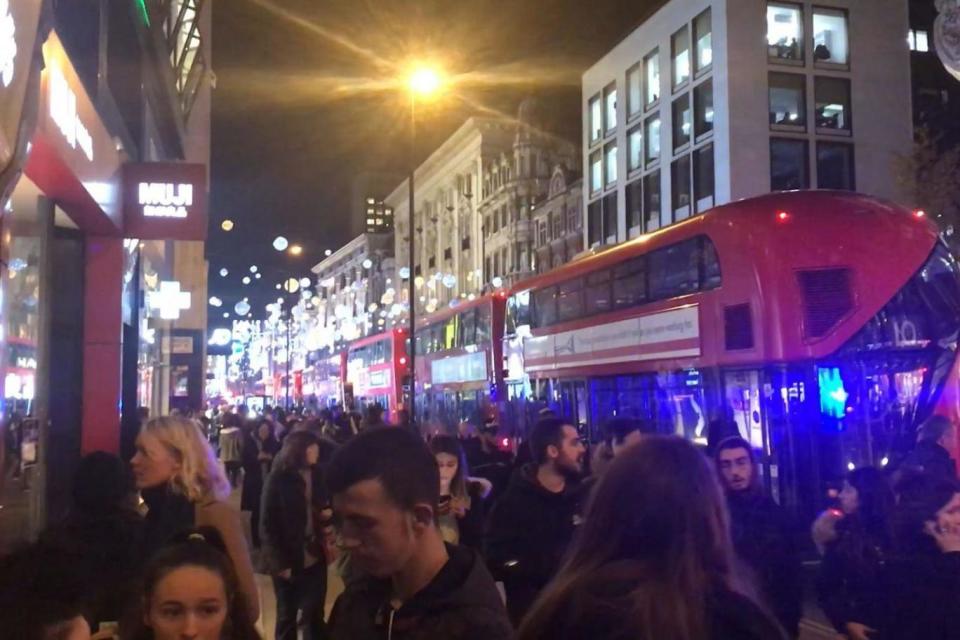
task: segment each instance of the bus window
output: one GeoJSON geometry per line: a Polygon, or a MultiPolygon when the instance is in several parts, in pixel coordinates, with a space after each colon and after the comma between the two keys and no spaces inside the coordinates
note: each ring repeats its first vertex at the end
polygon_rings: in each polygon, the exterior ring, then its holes
{"type": "MultiPolygon", "coordinates": [[[[530,295],[529,291],[524,291],[511,296],[507,303],[506,316],[506,331],[507,335],[515,335],[517,331],[518,327],[531,325],[530,310],[530,295]]],[[[478,321],[478,330],[479,328],[479,319],[478,321]]]]}
{"type": "Polygon", "coordinates": [[[611,273],[609,269],[605,269],[589,274],[586,279],[587,285],[584,292],[585,298],[585,311],[589,314],[601,313],[610,311],[612,307],[611,300],[611,273]]]}
{"type": "Polygon", "coordinates": [[[456,347],[458,316],[454,315],[442,324],[441,349],[446,350],[456,347]]]}
{"type": "Polygon", "coordinates": [[[707,290],[719,287],[721,283],[721,274],[719,261],[715,247],[711,240],[706,237],[701,237],[702,247],[703,269],[703,276],[701,280],[701,289],[707,290]]]}
{"type": "Polygon", "coordinates": [[[614,270],[613,293],[614,308],[628,308],[639,304],[647,300],[646,269],[644,257],[638,257],[617,266],[614,270]]]}
{"type": "Polygon", "coordinates": [[[458,339],[458,346],[464,347],[476,344],[476,332],[477,328],[476,317],[476,309],[470,309],[460,314],[460,331],[458,339]]]}
{"type": "Polygon", "coordinates": [[[484,305],[477,310],[476,323],[476,344],[488,344],[492,338],[492,316],[491,307],[484,305]]]}
{"type": "Polygon", "coordinates": [[[548,287],[533,293],[536,318],[536,327],[546,327],[556,323],[557,319],[556,302],[556,287],[548,287]]]}
{"type": "Polygon", "coordinates": [[[664,299],[688,294],[698,290],[700,277],[698,239],[693,239],[649,253],[650,285],[650,298],[655,299],[664,299]]]}
{"type": "Polygon", "coordinates": [[[584,311],[583,298],[583,282],[582,278],[575,278],[571,280],[563,283],[558,286],[557,304],[557,316],[559,321],[566,321],[578,318],[582,316],[584,311]]]}

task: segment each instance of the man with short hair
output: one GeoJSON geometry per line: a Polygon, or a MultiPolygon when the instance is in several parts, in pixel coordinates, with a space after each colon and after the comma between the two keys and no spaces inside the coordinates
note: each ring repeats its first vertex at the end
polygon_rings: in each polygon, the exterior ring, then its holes
{"type": "Polygon", "coordinates": [[[495,576],[504,583],[511,620],[517,625],[538,594],[553,576],[572,538],[580,517],[582,490],[578,482],[582,473],[585,448],[576,429],[570,422],[557,418],[546,418],[538,421],[531,432],[529,443],[534,462],[518,469],[506,491],[494,507],[488,522],[487,539],[487,557],[495,576]]]}
{"type": "Polygon", "coordinates": [[[802,615],[802,591],[800,558],[786,513],[765,491],[758,477],[753,451],[749,443],[740,436],[731,436],[719,442],[715,454],[716,464],[726,491],[731,527],[731,535],[736,553],[753,573],[761,597],[792,639],[798,637],[800,619],[802,615]]]}
{"type": "Polygon", "coordinates": [[[957,479],[956,463],[951,456],[950,452],[956,449],[955,435],[956,430],[948,418],[938,415],[934,415],[926,420],[918,429],[917,443],[915,447],[907,456],[901,464],[901,472],[920,473],[938,479],[952,481],[957,479]]]}
{"type": "Polygon", "coordinates": [[[436,460],[422,440],[405,429],[383,428],[364,432],[343,446],[334,456],[326,471],[327,488],[331,494],[342,548],[349,554],[350,564],[365,576],[350,583],[335,603],[328,627],[332,640],[360,640],[388,638],[395,640],[507,640],[513,633],[496,586],[480,557],[468,548],[445,544],[437,523],[440,481],[436,460]]]}

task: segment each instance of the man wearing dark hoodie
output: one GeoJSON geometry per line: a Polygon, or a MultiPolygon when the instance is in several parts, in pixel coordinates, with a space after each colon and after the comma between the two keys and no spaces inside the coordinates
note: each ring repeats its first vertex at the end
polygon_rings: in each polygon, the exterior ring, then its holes
{"type": "Polygon", "coordinates": [[[331,495],[342,548],[349,554],[350,566],[361,575],[350,582],[335,604],[327,630],[333,640],[508,640],[513,632],[493,580],[479,556],[469,548],[444,544],[437,522],[440,480],[435,458],[420,438],[403,429],[385,428],[364,432],[343,446],[332,458],[326,472],[327,487],[331,495]]]}
{"type": "Polygon", "coordinates": [[[737,555],[751,573],[759,590],[758,595],[787,632],[792,639],[798,637],[802,608],[801,562],[794,535],[784,510],[767,494],[759,480],[752,448],[746,440],[739,436],[731,436],[717,443],[715,454],[717,468],[726,492],[730,521],[732,542],[737,555]]]}
{"type": "Polygon", "coordinates": [[[487,558],[496,578],[504,583],[511,621],[518,624],[539,593],[554,575],[579,523],[584,492],[579,482],[582,471],[585,448],[575,427],[567,421],[554,417],[547,417],[539,420],[532,430],[529,441],[534,462],[518,469],[506,491],[493,508],[487,525],[487,558]]]}

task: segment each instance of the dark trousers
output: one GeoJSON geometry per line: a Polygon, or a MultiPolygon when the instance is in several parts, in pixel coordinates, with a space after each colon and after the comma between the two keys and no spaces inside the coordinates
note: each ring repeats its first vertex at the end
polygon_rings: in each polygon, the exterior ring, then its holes
{"type": "Polygon", "coordinates": [[[277,601],[275,635],[275,640],[297,640],[297,621],[298,611],[302,613],[304,636],[305,640],[324,640],[327,636],[323,619],[323,612],[326,596],[326,580],[327,574],[326,565],[321,561],[289,580],[273,576],[273,583],[277,601]]]}
{"type": "Polygon", "coordinates": [[[242,463],[239,461],[226,461],[224,464],[225,469],[232,488],[236,490],[242,469],[242,463]]]}

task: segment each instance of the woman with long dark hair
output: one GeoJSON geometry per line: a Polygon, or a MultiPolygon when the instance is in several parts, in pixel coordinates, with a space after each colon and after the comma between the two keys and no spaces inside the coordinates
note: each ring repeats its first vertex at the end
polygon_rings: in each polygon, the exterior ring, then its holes
{"type": "Polygon", "coordinates": [[[445,541],[452,544],[459,544],[479,550],[482,542],[484,515],[484,501],[492,489],[491,483],[484,479],[468,477],[467,461],[459,439],[448,435],[437,435],[430,441],[429,447],[436,459],[440,474],[440,500],[438,508],[439,525],[445,541]]]}
{"type": "Polygon", "coordinates": [[[242,451],[242,462],[244,471],[241,498],[241,510],[251,512],[251,537],[254,548],[260,548],[259,524],[260,520],[261,500],[264,482],[270,471],[274,458],[280,449],[280,442],[274,437],[273,423],[266,418],[250,422],[245,430],[242,451]]]}
{"type": "Polygon", "coordinates": [[[171,545],[163,548],[150,560],[145,569],[140,607],[121,630],[121,637],[127,640],[180,640],[185,637],[224,640],[260,640],[241,592],[233,565],[226,553],[223,541],[215,529],[203,528],[181,534],[171,545]]]}
{"type": "Polygon", "coordinates": [[[693,445],[678,437],[649,436],[616,457],[596,486],[585,515],[585,521],[557,576],[541,595],[520,626],[518,640],[561,639],[642,640],[777,640],[785,637],[775,621],[755,604],[736,578],[725,501],[711,465],[693,445]]]}
{"type": "Polygon", "coordinates": [[[827,543],[816,584],[819,603],[826,616],[837,631],[853,640],[867,640],[881,625],[885,616],[884,590],[882,584],[884,565],[891,549],[892,539],[891,519],[894,502],[893,493],[884,474],[876,468],[864,467],[850,472],[839,495],[841,509],[844,515],[836,524],[836,537],[827,543]]]}
{"type": "Polygon", "coordinates": [[[272,577],[277,600],[275,640],[296,640],[298,612],[302,612],[305,639],[323,638],[322,616],[317,613],[324,606],[327,570],[322,527],[316,516],[328,505],[321,483],[317,481],[315,466],[319,460],[321,447],[317,437],[308,431],[293,431],[286,436],[264,487],[261,528],[262,553],[261,558],[265,569],[272,577]]]}

